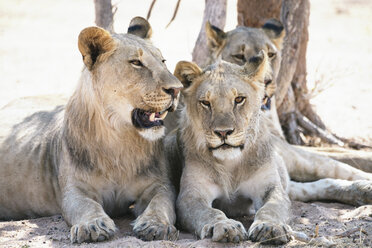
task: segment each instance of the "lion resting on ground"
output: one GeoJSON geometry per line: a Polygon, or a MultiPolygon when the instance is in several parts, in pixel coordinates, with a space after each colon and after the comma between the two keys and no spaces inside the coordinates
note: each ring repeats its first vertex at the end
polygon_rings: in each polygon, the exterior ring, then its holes
{"type": "Polygon", "coordinates": [[[220,58],[224,60],[235,64],[242,65],[250,58],[256,56],[259,50],[264,50],[268,55],[269,65],[269,70],[264,79],[265,87],[265,94],[263,101],[262,109],[267,117],[271,120],[271,132],[275,133],[278,138],[277,143],[279,153],[283,158],[292,179],[302,181],[310,181],[319,178],[331,177],[343,179],[348,179],[347,174],[341,176],[337,175],[332,176],[328,173],[317,168],[332,166],[337,167],[349,167],[345,164],[326,157],[328,156],[351,165],[359,169],[362,169],[368,172],[372,172],[371,156],[367,153],[352,151],[345,152],[345,150],[333,148],[329,149],[319,148],[298,147],[288,144],[284,138],[276,111],[275,101],[276,79],[280,70],[282,44],[285,34],[284,28],[281,22],[274,19],[270,19],[260,28],[255,28],[240,26],[231,31],[225,32],[214,26],[209,23],[206,24],[206,30],[209,53],[208,63],[212,63],[220,58]],[[295,172],[299,170],[307,172],[300,175],[295,172]],[[302,169],[306,167],[306,170],[302,169]]]}
{"type": "MultiPolygon", "coordinates": [[[[290,182],[287,169],[282,158],[277,152],[277,137],[271,133],[270,121],[261,110],[262,100],[265,94],[264,82],[267,75],[268,57],[263,50],[257,55],[252,57],[242,66],[225,62],[219,62],[201,70],[195,63],[179,62],[176,67],[175,74],[183,84],[184,107],[181,111],[180,128],[170,133],[165,140],[168,161],[174,168],[183,165],[177,170],[182,172],[177,203],[177,216],[181,226],[202,238],[211,237],[213,241],[230,242],[238,242],[249,238],[254,241],[282,244],[288,242],[291,236],[291,231],[287,223],[289,215],[290,199],[313,200],[328,198],[351,203],[361,204],[372,203],[372,182],[363,180],[352,182],[342,180],[324,179],[310,185],[290,182]],[[231,217],[248,214],[252,205],[256,212],[254,221],[247,233],[242,223],[226,217],[231,217]]],[[[330,166],[325,169],[329,175],[348,172],[351,179],[365,178],[371,175],[351,167],[346,168],[334,168],[330,166]]]]}
{"type": "Polygon", "coordinates": [[[78,45],[85,65],[77,89],[65,107],[60,106],[50,111],[40,111],[27,116],[11,105],[1,110],[0,153],[0,219],[6,220],[46,216],[61,213],[66,221],[71,227],[71,241],[80,243],[86,241],[99,241],[110,238],[116,230],[114,222],[109,216],[117,216],[129,212],[129,207],[134,203],[134,212],[137,217],[134,223],[134,232],[143,240],[164,239],[176,240],[178,233],[175,228],[174,191],[170,184],[163,153],[161,138],[164,133],[163,120],[169,110],[173,110],[176,106],[180,89],[182,85],[166,68],[162,55],[148,40],[151,34],[151,28],[148,22],[142,18],[137,17],[132,20],[127,34],[117,34],[111,35],[105,30],[95,27],[85,28],[79,35],[78,45]]]}

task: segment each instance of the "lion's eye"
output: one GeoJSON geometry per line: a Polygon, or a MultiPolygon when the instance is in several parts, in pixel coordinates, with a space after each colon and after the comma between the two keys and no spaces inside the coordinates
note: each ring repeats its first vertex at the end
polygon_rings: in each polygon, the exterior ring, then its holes
{"type": "Polygon", "coordinates": [[[210,105],[210,102],[205,100],[201,100],[203,101],[200,101],[201,105],[205,107],[208,107],[209,109],[210,105]]]}
{"type": "Polygon", "coordinates": [[[163,58],[162,63],[165,63],[167,61],[164,59],[163,58]]]}
{"type": "Polygon", "coordinates": [[[274,58],[276,55],[276,53],[272,52],[268,52],[268,57],[270,58],[274,58]]]}
{"type": "Polygon", "coordinates": [[[236,54],[231,56],[235,57],[233,58],[243,61],[245,61],[245,58],[243,54],[236,54]]]}
{"type": "Polygon", "coordinates": [[[142,67],[143,65],[141,61],[139,60],[130,60],[129,63],[131,63],[133,66],[138,67],[142,67]]]}
{"type": "Polygon", "coordinates": [[[243,104],[245,101],[245,97],[240,96],[235,98],[235,103],[238,104],[243,104]]]}

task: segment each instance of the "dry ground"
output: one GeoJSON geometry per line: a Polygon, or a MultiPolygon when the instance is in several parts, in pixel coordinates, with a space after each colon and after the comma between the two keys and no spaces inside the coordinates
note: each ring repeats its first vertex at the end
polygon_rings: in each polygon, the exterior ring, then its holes
{"type": "MultiPolygon", "coordinates": [[[[372,144],[372,89],[371,85],[372,69],[372,0],[311,0],[310,35],[308,50],[308,79],[311,84],[318,82],[327,89],[312,99],[312,103],[317,107],[317,111],[331,130],[344,137],[353,137],[360,141],[372,144]]],[[[81,57],[77,48],[77,35],[83,28],[94,24],[94,10],[93,1],[85,0],[32,0],[17,0],[7,1],[0,1],[0,107],[13,99],[25,96],[48,94],[70,94],[75,86],[82,66],[81,57]]],[[[307,203],[293,202],[292,229],[314,235],[315,225],[319,223],[319,236],[329,236],[340,247],[361,247],[372,246],[372,206],[356,208],[336,203],[307,203]],[[340,238],[335,235],[354,228],[358,230],[347,237],[340,238]]],[[[150,19],[154,30],[154,43],[161,49],[171,71],[179,60],[191,60],[191,54],[200,26],[204,6],[201,0],[187,0],[182,1],[178,16],[168,29],[164,28],[170,19],[176,0],[159,0],[150,19]]],[[[12,222],[0,222],[0,247],[58,247],[69,246],[68,235],[68,228],[59,215],[47,218],[12,222]]],[[[157,242],[145,243],[131,236],[129,217],[115,220],[120,230],[113,241],[96,244],[84,244],[80,246],[134,247],[139,246],[156,247],[160,246],[171,247],[214,247],[221,246],[206,240],[196,241],[191,234],[181,233],[180,240],[175,243],[167,242],[157,242]]],[[[131,18],[137,15],[145,16],[151,0],[133,1],[113,1],[119,7],[115,19],[115,31],[124,33],[131,18]]],[[[226,30],[231,29],[236,25],[236,0],[229,0],[226,30]]],[[[293,240],[288,246],[301,246],[305,244],[293,240]]],[[[242,221],[249,227],[250,220],[243,217],[242,221]]],[[[255,245],[246,241],[239,246],[255,245]]]]}
{"type": "MultiPolygon", "coordinates": [[[[0,222],[0,246],[9,247],[67,247],[71,246],[78,247],[185,247],[246,247],[251,246],[256,247],[261,245],[248,241],[237,244],[220,244],[212,242],[209,240],[195,240],[192,234],[181,232],[178,242],[162,241],[144,242],[134,237],[130,227],[131,217],[116,219],[114,220],[120,230],[112,240],[100,243],[92,244],[71,245],[69,239],[69,229],[61,216],[52,216],[38,219],[9,222],[0,222]]],[[[372,245],[372,205],[356,208],[336,203],[311,203],[293,202],[293,217],[291,221],[291,225],[294,230],[305,232],[308,236],[315,235],[316,223],[319,227],[319,235],[335,243],[335,247],[367,247],[372,245]],[[338,235],[356,228],[357,227],[356,231],[352,233],[347,237],[336,237],[338,235]]],[[[300,242],[293,240],[286,247],[306,246],[306,243],[300,242]]],[[[240,219],[247,228],[252,222],[252,217],[244,217],[240,219]]],[[[315,243],[310,246],[316,246],[315,243]]]]}

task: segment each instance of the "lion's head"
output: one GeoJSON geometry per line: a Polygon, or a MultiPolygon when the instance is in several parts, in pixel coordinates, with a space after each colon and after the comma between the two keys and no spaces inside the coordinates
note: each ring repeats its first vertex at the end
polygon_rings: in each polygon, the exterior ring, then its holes
{"type": "Polygon", "coordinates": [[[175,110],[178,100],[179,94],[182,84],[168,70],[165,64],[165,60],[158,49],[154,47],[149,40],[152,32],[150,25],[146,20],[140,17],[136,17],[131,21],[127,34],[112,34],[98,27],[92,27],[82,30],[79,36],[78,45],[85,65],[80,86],[87,100],[94,98],[99,106],[90,115],[100,115],[105,122],[114,129],[118,129],[129,126],[133,127],[144,137],[151,140],[159,139],[164,133],[163,121],[168,112],[175,110]],[[101,113],[96,112],[101,107],[101,113]]]}
{"type": "Polygon", "coordinates": [[[202,71],[196,64],[189,62],[179,62],[176,67],[175,74],[184,85],[183,93],[185,106],[182,111],[181,117],[184,139],[195,139],[190,143],[197,144],[196,149],[203,149],[208,152],[211,152],[214,157],[220,160],[229,160],[237,158],[241,155],[243,150],[250,146],[254,141],[257,134],[260,111],[261,101],[264,95],[264,79],[266,72],[268,59],[265,51],[260,51],[257,56],[253,56],[242,66],[225,62],[219,62],[208,67],[202,71]]]}
{"type": "Polygon", "coordinates": [[[260,28],[253,28],[241,26],[228,32],[225,32],[207,22],[206,27],[206,32],[207,36],[209,53],[211,62],[215,61],[220,57],[226,61],[240,65],[244,64],[252,57],[256,56],[259,51],[264,50],[268,55],[269,65],[269,69],[265,79],[266,95],[264,101],[263,107],[270,107],[270,102],[266,102],[274,95],[276,88],[276,84],[275,80],[279,72],[281,59],[281,49],[285,33],[284,28],[281,22],[274,19],[270,19],[260,28]]]}

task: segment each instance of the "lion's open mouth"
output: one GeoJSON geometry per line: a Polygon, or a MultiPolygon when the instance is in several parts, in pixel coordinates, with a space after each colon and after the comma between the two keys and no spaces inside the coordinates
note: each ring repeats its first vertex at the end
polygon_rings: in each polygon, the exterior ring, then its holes
{"type": "Polygon", "coordinates": [[[169,109],[159,112],[151,112],[136,108],[132,112],[132,122],[135,127],[142,128],[150,128],[164,125],[164,121],[163,121],[167,114],[169,109]]]}

